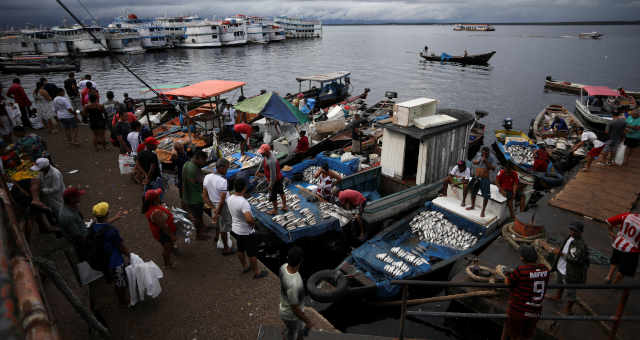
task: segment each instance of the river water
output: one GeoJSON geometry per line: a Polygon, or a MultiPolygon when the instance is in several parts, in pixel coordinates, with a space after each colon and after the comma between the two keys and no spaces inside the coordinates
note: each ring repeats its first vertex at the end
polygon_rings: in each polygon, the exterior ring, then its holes
{"type": "MultiPolygon", "coordinates": [[[[440,106],[469,110],[483,109],[491,114],[485,119],[490,131],[500,126],[504,117],[512,117],[516,128],[526,129],[531,118],[546,105],[552,103],[565,104],[570,110],[574,109],[575,96],[543,92],[544,76],[583,83],[640,89],[640,75],[636,64],[640,59],[639,26],[497,26],[496,32],[453,32],[451,26],[394,26],[324,26],[323,39],[288,41],[272,44],[210,49],[179,49],[153,52],[124,58],[135,72],[155,87],[179,84],[189,84],[208,79],[238,80],[247,82],[246,94],[253,95],[261,89],[274,90],[282,94],[297,90],[296,76],[343,70],[352,71],[353,93],[360,93],[366,87],[371,89],[370,104],[381,99],[385,91],[397,91],[400,100],[424,96],[439,99],[440,106]],[[488,67],[448,65],[421,61],[418,53],[426,44],[433,53],[463,54],[465,47],[470,54],[497,50],[488,67]],[[577,33],[593,31],[605,33],[601,40],[577,39],[577,33]]],[[[102,93],[112,89],[118,98],[125,92],[136,98],[150,95],[143,92],[143,86],[110,57],[82,59],[80,74],[91,73],[102,93]]],[[[34,88],[38,75],[28,75],[22,77],[25,88],[34,88]]],[[[47,78],[60,85],[67,74],[48,74],[47,78]]],[[[1,75],[0,79],[5,86],[11,82],[12,75],[1,75]]]]}
{"type": "MultiPolygon", "coordinates": [[[[179,49],[153,52],[125,58],[129,66],[140,76],[155,87],[192,84],[209,78],[246,81],[245,95],[254,95],[262,89],[273,90],[282,94],[298,90],[295,77],[341,70],[352,71],[353,94],[360,93],[366,87],[371,88],[370,105],[381,99],[385,91],[397,91],[400,100],[422,97],[437,98],[442,106],[472,111],[482,109],[491,113],[484,120],[488,127],[488,133],[499,127],[505,117],[513,117],[515,129],[526,129],[531,119],[548,104],[563,104],[573,111],[576,96],[543,91],[545,76],[582,83],[640,90],[640,73],[636,64],[640,59],[640,26],[497,26],[495,32],[453,32],[451,26],[331,26],[325,27],[322,39],[292,41],[271,44],[209,49],[179,49]],[[448,65],[422,61],[418,55],[426,44],[433,53],[462,54],[465,48],[471,54],[497,50],[488,67],[448,65]],[[578,32],[604,32],[602,40],[577,39],[578,32]]],[[[110,57],[82,59],[80,74],[90,73],[102,93],[112,90],[120,100],[124,92],[135,98],[148,97],[142,85],[110,57]]],[[[350,332],[397,336],[397,310],[378,310],[353,305],[353,309],[330,313],[327,317],[342,329],[350,332]]],[[[435,339],[457,339],[439,320],[428,320],[437,326],[413,322],[408,325],[408,336],[435,339]]],[[[22,76],[24,87],[32,90],[39,75],[22,76]]],[[[66,78],[66,74],[48,74],[47,78],[58,85],[66,78]]],[[[0,74],[0,80],[6,88],[13,76],[0,74]]],[[[476,338],[491,338],[495,335],[483,336],[476,334],[476,338]]]]}

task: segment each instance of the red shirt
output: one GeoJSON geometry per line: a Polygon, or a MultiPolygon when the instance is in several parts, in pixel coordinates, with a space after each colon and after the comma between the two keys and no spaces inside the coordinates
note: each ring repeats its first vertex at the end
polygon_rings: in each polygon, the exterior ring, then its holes
{"type": "Polygon", "coordinates": [[[355,190],[347,189],[342,191],[338,194],[338,198],[339,202],[343,205],[348,202],[349,202],[352,207],[358,207],[362,205],[366,202],[366,198],[359,192],[355,190]]]}
{"type": "Polygon", "coordinates": [[[540,172],[546,172],[549,162],[549,155],[546,150],[542,149],[538,149],[535,153],[533,167],[533,171],[540,172]]]}
{"type": "Polygon", "coordinates": [[[13,98],[16,103],[20,106],[26,107],[31,106],[31,103],[27,95],[24,90],[20,84],[13,83],[9,88],[7,92],[7,96],[13,98]]]}
{"type": "MultiPolygon", "coordinates": [[[[127,112],[127,122],[130,123],[131,123],[137,120],[136,115],[131,112],[127,112]]],[[[118,122],[120,119],[120,114],[115,114],[113,117],[112,122],[112,126],[115,126],[118,122]]]]}
{"type": "Polygon", "coordinates": [[[159,241],[160,239],[161,228],[152,222],[151,216],[155,211],[159,210],[167,214],[167,219],[166,223],[168,226],[169,231],[174,235],[176,231],[176,228],[172,214],[169,210],[162,206],[151,206],[145,214],[147,218],[151,232],[154,238],[159,241]]]}
{"type": "Polygon", "coordinates": [[[612,217],[607,220],[611,226],[622,225],[617,235],[612,244],[612,247],[622,252],[640,253],[639,243],[640,245],[640,214],[624,213],[616,216],[612,217]]]}
{"type": "MultiPolygon", "coordinates": [[[[86,87],[81,91],[81,102],[83,106],[89,104],[89,101],[90,89],[86,87]]],[[[96,90],[92,88],[91,90],[93,90],[96,95],[98,99],[98,101],[97,101],[99,104],[99,92],[96,90]]]]}
{"type": "Polygon", "coordinates": [[[506,191],[513,191],[515,185],[519,184],[518,175],[515,171],[510,172],[512,173],[507,173],[503,168],[498,174],[496,178],[497,183],[501,189],[505,190],[506,191]]]}
{"type": "Polygon", "coordinates": [[[540,314],[542,310],[542,303],[546,290],[550,274],[548,268],[541,264],[526,264],[517,267],[513,272],[508,275],[510,286],[509,304],[507,313],[510,317],[523,318],[537,318],[540,314]]]}
{"type": "Polygon", "coordinates": [[[296,148],[295,152],[297,153],[301,153],[305,152],[309,150],[309,142],[307,136],[303,136],[299,138],[296,148]]]}
{"type": "Polygon", "coordinates": [[[250,125],[245,123],[234,124],[234,131],[237,133],[242,134],[246,134],[248,139],[252,132],[252,129],[250,125]]]}

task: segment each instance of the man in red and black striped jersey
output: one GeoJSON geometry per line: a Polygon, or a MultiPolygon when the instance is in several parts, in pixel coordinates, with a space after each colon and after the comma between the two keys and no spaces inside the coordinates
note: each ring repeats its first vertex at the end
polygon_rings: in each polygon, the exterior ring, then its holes
{"type": "Polygon", "coordinates": [[[507,318],[504,325],[502,336],[502,340],[506,340],[508,338],[512,340],[529,339],[533,338],[535,334],[537,322],[542,310],[542,304],[550,274],[550,270],[545,265],[537,263],[538,255],[534,248],[528,245],[522,245],[520,248],[520,256],[524,264],[519,266],[512,272],[508,274],[505,282],[510,288],[509,305],[507,311],[507,318]]]}
{"type": "Polygon", "coordinates": [[[616,283],[622,280],[623,276],[630,277],[634,276],[637,268],[640,251],[640,215],[631,213],[623,213],[608,219],[609,230],[613,240],[612,244],[613,252],[610,260],[611,266],[605,281],[616,283]],[[620,226],[616,235],[613,230],[615,226],[620,226]],[[615,278],[612,276],[616,273],[615,278]]]}

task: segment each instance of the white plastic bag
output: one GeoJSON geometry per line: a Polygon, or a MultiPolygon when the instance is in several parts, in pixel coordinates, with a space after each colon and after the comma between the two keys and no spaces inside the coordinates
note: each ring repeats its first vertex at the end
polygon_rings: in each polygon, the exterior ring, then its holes
{"type": "Polygon", "coordinates": [[[22,126],[23,124],[21,118],[21,114],[20,109],[18,105],[14,103],[9,104],[8,102],[5,106],[7,113],[13,124],[13,126],[22,126]]]}
{"type": "Polygon", "coordinates": [[[625,152],[626,152],[626,145],[625,145],[622,143],[621,142],[617,149],[615,155],[615,164],[619,166],[623,165],[625,152]]]}
{"type": "Polygon", "coordinates": [[[133,173],[136,164],[134,159],[133,156],[125,154],[120,154],[119,157],[118,162],[121,175],[124,175],[133,173]]]}
{"type": "MultiPolygon", "coordinates": [[[[217,248],[220,249],[224,249],[224,244],[222,238],[223,237],[219,237],[217,244],[217,248]]],[[[233,246],[231,238],[227,233],[227,242],[228,248],[232,248],[233,246]]]]}
{"type": "Polygon", "coordinates": [[[38,129],[42,129],[44,126],[41,118],[38,114],[32,113],[28,116],[32,128],[37,130],[38,129]]]}
{"type": "Polygon", "coordinates": [[[82,285],[86,285],[104,276],[102,272],[94,270],[95,269],[91,268],[87,261],[78,262],[77,266],[78,274],[82,285]]]}

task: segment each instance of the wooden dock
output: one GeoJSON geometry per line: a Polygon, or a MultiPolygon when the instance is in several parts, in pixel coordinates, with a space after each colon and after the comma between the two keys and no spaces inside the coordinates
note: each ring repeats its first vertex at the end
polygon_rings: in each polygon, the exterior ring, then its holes
{"type": "Polygon", "coordinates": [[[608,218],[623,212],[627,212],[631,210],[640,193],[640,154],[636,153],[624,167],[612,166],[607,167],[598,165],[595,161],[588,172],[583,169],[578,172],[550,202],[552,206],[567,210],[600,221],[604,221],[608,218]]]}

